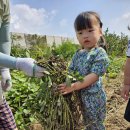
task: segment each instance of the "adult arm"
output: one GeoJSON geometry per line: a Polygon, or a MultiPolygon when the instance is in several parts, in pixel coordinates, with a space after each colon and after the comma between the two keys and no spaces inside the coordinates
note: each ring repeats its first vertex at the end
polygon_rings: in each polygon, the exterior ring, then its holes
{"type": "Polygon", "coordinates": [[[125,98],[123,99],[128,100],[129,96],[130,86],[130,58],[127,58],[124,69],[124,81],[122,91],[121,89],[121,94],[122,98],[125,98]]]}
{"type": "Polygon", "coordinates": [[[128,100],[129,96],[130,86],[130,39],[128,42],[128,47],[126,53],[127,58],[125,63],[124,70],[124,78],[123,87],[121,91],[121,95],[123,99],[124,98],[126,100],[128,100]]]}
{"type": "Polygon", "coordinates": [[[38,77],[42,77],[44,74],[45,69],[42,67],[38,66],[35,64],[35,60],[31,58],[17,58],[1,53],[0,54],[0,66],[5,67],[12,69],[15,69],[23,71],[26,75],[31,76],[38,77]]]}

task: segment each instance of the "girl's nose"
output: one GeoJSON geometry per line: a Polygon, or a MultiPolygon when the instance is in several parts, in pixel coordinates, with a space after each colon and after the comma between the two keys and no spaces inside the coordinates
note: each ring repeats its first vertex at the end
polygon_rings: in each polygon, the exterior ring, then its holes
{"type": "Polygon", "coordinates": [[[88,33],[86,32],[83,33],[83,38],[86,38],[84,39],[88,38],[88,33]]]}

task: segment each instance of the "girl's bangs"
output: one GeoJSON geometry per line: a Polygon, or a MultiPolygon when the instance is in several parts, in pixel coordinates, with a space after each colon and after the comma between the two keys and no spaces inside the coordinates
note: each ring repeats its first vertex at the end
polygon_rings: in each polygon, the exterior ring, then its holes
{"type": "Polygon", "coordinates": [[[77,17],[74,24],[75,30],[78,31],[89,28],[92,28],[92,19],[88,16],[86,17],[81,15],[77,17]]]}

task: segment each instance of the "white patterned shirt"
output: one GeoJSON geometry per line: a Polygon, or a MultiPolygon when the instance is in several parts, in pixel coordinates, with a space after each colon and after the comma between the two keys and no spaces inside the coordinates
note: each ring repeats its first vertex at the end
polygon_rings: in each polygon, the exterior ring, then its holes
{"type": "Polygon", "coordinates": [[[126,53],[127,57],[130,57],[130,41],[129,39],[127,49],[126,53]]]}

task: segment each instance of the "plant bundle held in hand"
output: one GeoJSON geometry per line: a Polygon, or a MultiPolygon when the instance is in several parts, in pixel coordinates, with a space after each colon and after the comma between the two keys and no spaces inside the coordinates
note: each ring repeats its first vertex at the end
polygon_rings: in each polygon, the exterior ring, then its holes
{"type": "Polygon", "coordinates": [[[42,80],[43,82],[41,86],[40,87],[38,95],[36,101],[37,99],[37,103],[33,106],[35,110],[36,114],[36,115],[43,126],[44,130],[81,130],[82,122],[82,117],[80,100],[77,92],[76,91],[70,94],[63,96],[59,93],[57,89],[59,84],[66,82],[66,84],[68,84],[77,79],[73,78],[75,77],[69,75],[67,71],[67,62],[63,59],[57,56],[51,56],[50,58],[46,59],[38,59],[38,60],[37,64],[45,68],[46,69],[45,74],[45,75],[42,80]]]}

